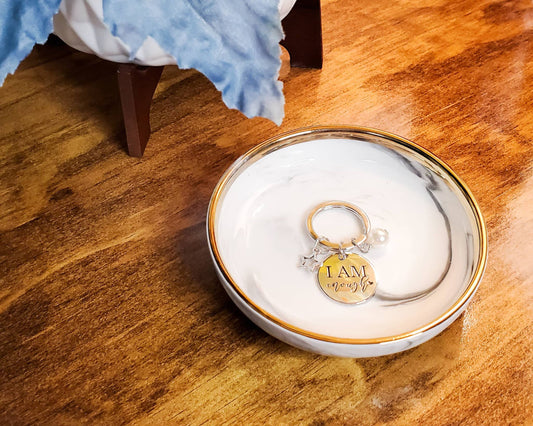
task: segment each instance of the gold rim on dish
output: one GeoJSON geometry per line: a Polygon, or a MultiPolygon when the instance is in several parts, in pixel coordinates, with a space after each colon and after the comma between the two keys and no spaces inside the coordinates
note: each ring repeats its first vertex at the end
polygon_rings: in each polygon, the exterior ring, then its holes
{"type": "Polygon", "coordinates": [[[269,139],[253,148],[234,162],[225,172],[216,186],[209,204],[207,221],[208,243],[218,267],[225,279],[246,304],[266,319],[287,330],[309,338],[332,343],[359,345],[384,343],[402,340],[419,335],[445,322],[461,309],[477,289],[483,275],[486,264],[487,254],[487,236],[485,224],[478,204],[467,185],[455,173],[447,164],[427,150],[404,138],[387,132],[370,128],[350,126],[315,126],[284,133],[269,139]],[[391,336],[360,339],[335,337],[312,332],[292,325],[276,317],[260,307],[250,299],[234,281],[223,263],[215,237],[215,214],[222,196],[232,178],[236,177],[245,164],[251,164],[269,154],[282,148],[311,140],[340,137],[357,140],[359,135],[363,135],[385,139],[392,145],[400,146],[412,153],[416,153],[445,170],[462,192],[475,216],[479,239],[479,253],[476,269],[465,291],[451,307],[439,317],[428,324],[408,332],[391,336]]]}

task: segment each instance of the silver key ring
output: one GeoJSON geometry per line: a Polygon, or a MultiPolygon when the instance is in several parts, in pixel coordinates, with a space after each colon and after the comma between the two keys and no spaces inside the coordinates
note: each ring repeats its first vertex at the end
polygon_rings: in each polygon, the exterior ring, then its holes
{"type": "Polygon", "coordinates": [[[320,204],[313,209],[309,214],[307,218],[307,228],[312,238],[320,244],[332,250],[339,251],[348,251],[356,247],[363,252],[367,252],[374,245],[384,244],[388,238],[388,233],[383,229],[377,229],[372,232],[370,220],[364,211],[355,205],[344,201],[328,201],[320,204]],[[343,209],[353,214],[358,220],[362,226],[362,232],[359,236],[354,236],[349,243],[343,243],[333,242],[317,233],[314,228],[313,223],[314,219],[321,213],[332,209],[343,209]]]}

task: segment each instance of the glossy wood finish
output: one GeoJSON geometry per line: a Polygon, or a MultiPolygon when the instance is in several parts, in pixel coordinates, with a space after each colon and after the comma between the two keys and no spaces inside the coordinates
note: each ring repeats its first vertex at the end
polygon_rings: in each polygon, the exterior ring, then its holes
{"type": "Polygon", "coordinates": [[[209,423],[272,424],[530,424],[532,420],[533,218],[533,9],[530,1],[326,1],[322,2],[324,65],[322,70],[291,69],[285,80],[286,118],[281,129],[263,119],[246,120],[239,112],[227,110],[213,86],[200,73],[166,67],[152,103],[152,141],[141,160],[127,156],[122,146],[122,124],[113,65],[61,46],[38,47],[0,91],[0,424],[123,424],[194,424],[209,423]],[[484,280],[465,314],[437,338],[405,353],[379,358],[358,360],[327,358],[299,351],[273,339],[250,323],[231,303],[216,280],[205,238],[205,215],[211,191],[225,168],[246,150],[275,133],[307,125],[344,123],[376,127],[410,138],[445,160],[469,184],[485,215],[489,236],[489,261],[484,280]]]}

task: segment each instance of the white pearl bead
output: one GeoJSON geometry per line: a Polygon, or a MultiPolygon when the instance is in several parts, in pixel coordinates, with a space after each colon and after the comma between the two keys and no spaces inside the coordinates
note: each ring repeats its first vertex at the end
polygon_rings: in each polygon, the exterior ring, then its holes
{"type": "Polygon", "coordinates": [[[388,240],[388,233],[385,229],[377,228],[372,231],[371,236],[371,241],[373,245],[384,245],[388,240]]]}

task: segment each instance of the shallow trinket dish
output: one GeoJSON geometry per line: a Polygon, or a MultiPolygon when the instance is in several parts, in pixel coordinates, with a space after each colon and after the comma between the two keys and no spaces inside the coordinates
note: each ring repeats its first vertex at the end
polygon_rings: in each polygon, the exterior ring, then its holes
{"type": "MultiPolygon", "coordinates": [[[[219,279],[232,300],[254,323],[273,336],[293,346],[320,354],[347,357],[371,357],[400,352],[425,342],[440,333],[462,313],[474,294],[482,277],[487,257],[487,241],[485,225],[478,205],[464,182],[444,163],[426,150],[401,137],[373,129],[344,126],[340,127],[313,127],[284,134],[262,143],[237,160],[224,174],[214,190],[208,210],[207,229],[210,250],[219,279]],[[373,226],[387,231],[388,242],[363,254],[373,266],[377,283],[374,296],[362,303],[353,305],[338,302],[328,297],[318,284],[316,273],[300,267],[300,257],[311,251],[314,243],[306,227],[306,220],[315,207],[330,200],[338,200],[355,205],[366,212],[373,226]]],[[[344,211],[324,212],[316,225],[322,234],[336,241],[349,240],[362,231],[360,224],[344,211]]]]}

